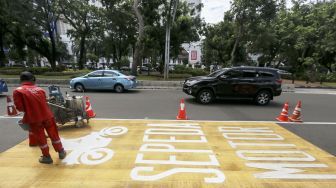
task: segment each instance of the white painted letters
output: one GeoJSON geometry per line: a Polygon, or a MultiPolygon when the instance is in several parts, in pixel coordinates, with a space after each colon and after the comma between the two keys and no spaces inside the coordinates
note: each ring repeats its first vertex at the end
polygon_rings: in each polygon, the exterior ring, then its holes
{"type": "Polygon", "coordinates": [[[145,152],[168,152],[185,153],[212,153],[212,150],[201,150],[183,149],[176,149],[175,146],[168,144],[143,144],[140,149],[140,151],[145,152]]]}
{"type": "Polygon", "coordinates": [[[220,171],[216,169],[206,168],[207,169],[199,168],[176,168],[154,175],[139,175],[140,172],[152,172],[154,171],[154,167],[136,167],[134,168],[133,168],[130,175],[133,180],[144,181],[157,181],[175,174],[182,173],[196,173],[209,174],[213,174],[216,176],[214,177],[205,177],[204,179],[205,183],[223,183],[225,180],[225,175],[220,171]]]}
{"type": "Polygon", "coordinates": [[[133,168],[130,175],[133,180],[144,181],[153,181],[160,180],[169,176],[180,173],[190,173],[209,174],[215,177],[204,177],[205,183],[223,183],[225,180],[225,175],[218,169],[209,168],[209,166],[220,166],[219,162],[212,150],[198,149],[178,148],[171,144],[176,143],[192,143],[201,144],[208,143],[204,133],[199,125],[194,123],[178,123],[176,124],[148,124],[149,129],[145,129],[143,140],[144,144],[140,148],[135,161],[135,164],[142,164],[153,165],[149,167],[139,166],[133,168]],[[177,167],[160,173],[156,172],[155,175],[142,175],[139,173],[144,172],[147,174],[150,172],[155,173],[154,165],[178,165],[177,167]],[[176,155],[170,153],[180,153],[177,155],[183,159],[183,153],[190,155],[202,155],[203,161],[191,160],[178,160],[176,155]],[[153,156],[160,158],[162,159],[153,159],[153,156]],[[204,160],[204,156],[208,158],[208,160],[204,160]],[[180,167],[188,165],[188,168],[180,167]],[[197,168],[200,166],[204,166],[204,168],[197,168]],[[163,152],[166,156],[162,157],[163,152]],[[195,168],[189,167],[191,166],[195,166],[195,168]]]}
{"type": "Polygon", "coordinates": [[[204,166],[220,166],[218,161],[215,156],[216,155],[208,155],[210,161],[187,161],[177,160],[175,155],[171,155],[169,156],[169,160],[148,160],[144,159],[144,154],[141,153],[137,154],[137,155],[135,163],[138,164],[157,164],[176,165],[185,165],[204,166]]]}
{"type": "Polygon", "coordinates": [[[291,151],[273,150],[240,150],[236,151],[237,155],[239,155],[237,156],[243,159],[254,161],[302,161],[300,162],[309,161],[315,161],[316,159],[312,156],[302,151],[291,151]],[[249,157],[244,154],[249,154],[247,153],[252,154],[265,154],[263,155],[271,154],[274,156],[275,154],[279,154],[275,157],[270,156],[254,157],[249,157]],[[297,157],[298,153],[299,154],[304,157],[297,157]],[[284,155],[288,155],[290,156],[288,157],[282,157],[284,155]],[[280,155],[281,157],[277,157],[280,155]],[[292,154],[292,157],[289,157],[291,156],[292,154]]]}
{"type": "Polygon", "coordinates": [[[307,173],[301,174],[296,174],[298,173],[306,171],[298,168],[327,168],[328,166],[324,164],[306,164],[300,163],[302,164],[282,163],[247,163],[245,164],[249,167],[266,169],[274,171],[272,171],[260,173],[256,173],[254,176],[257,178],[262,179],[316,179],[321,180],[332,179],[336,179],[336,174],[322,174],[324,173],[316,174],[311,174],[307,173]]]}

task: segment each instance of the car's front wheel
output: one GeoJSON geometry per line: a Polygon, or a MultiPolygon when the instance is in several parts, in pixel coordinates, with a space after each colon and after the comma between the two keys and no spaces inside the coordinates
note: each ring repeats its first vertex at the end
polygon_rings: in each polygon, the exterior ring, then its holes
{"type": "Polygon", "coordinates": [[[208,89],[204,89],[200,91],[197,96],[197,101],[202,104],[208,104],[212,102],[214,98],[214,95],[212,91],[208,89]]]}
{"type": "Polygon", "coordinates": [[[258,93],[255,98],[256,99],[254,99],[257,105],[261,105],[262,106],[267,105],[270,101],[272,97],[271,93],[270,92],[266,90],[263,90],[259,92],[258,93]]]}
{"type": "Polygon", "coordinates": [[[85,90],[84,86],[80,83],[77,83],[77,85],[76,83],[74,87],[75,91],[80,92],[84,92],[85,90]]]}
{"type": "Polygon", "coordinates": [[[115,85],[114,90],[118,93],[120,93],[124,92],[124,87],[120,84],[116,84],[118,85],[115,85]]]}

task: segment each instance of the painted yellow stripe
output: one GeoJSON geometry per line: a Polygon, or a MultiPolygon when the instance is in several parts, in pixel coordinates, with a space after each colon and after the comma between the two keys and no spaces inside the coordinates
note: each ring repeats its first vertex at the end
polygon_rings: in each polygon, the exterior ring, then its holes
{"type": "Polygon", "coordinates": [[[336,187],[336,158],[276,124],[272,123],[242,122],[205,122],[137,120],[95,120],[90,122],[90,126],[82,128],[65,128],[60,130],[60,134],[63,138],[63,143],[66,147],[68,155],[64,161],[59,160],[57,154],[51,151],[54,161],[54,165],[43,165],[38,163],[38,158],[41,154],[39,148],[29,148],[26,140],[7,151],[0,154],[0,187],[91,187],[95,186],[104,187],[336,187]],[[148,142],[143,139],[147,136],[151,140],[162,140],[159,142],[148,142]],[[205,142],[198,142],[202,137],[206,138],[205,142]]]}

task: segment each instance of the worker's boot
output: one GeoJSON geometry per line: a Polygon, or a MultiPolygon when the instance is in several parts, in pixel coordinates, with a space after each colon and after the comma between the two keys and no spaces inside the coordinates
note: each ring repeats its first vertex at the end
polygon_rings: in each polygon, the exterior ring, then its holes
{"type": "Polygon", "coordinates": [[[47,164],[52,164],[53,162],[52,158],[50,157],[52,156],[41,156],[39,160],[40,163],[47,164]]]}
{"type": "Polygon", "coordinates": [[[59,159],[64,159],[66,157],[66,153],[64,149],[63,148],[60,152],[59,150],[59,159]]]}

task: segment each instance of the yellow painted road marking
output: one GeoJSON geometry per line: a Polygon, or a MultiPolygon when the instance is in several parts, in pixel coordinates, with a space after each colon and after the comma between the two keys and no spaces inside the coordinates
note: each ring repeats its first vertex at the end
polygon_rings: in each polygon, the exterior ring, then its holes
{"type": "Polygon", "coordinates": [[[57,154],[51,151],[54,161],[54,165],[42,165],[37,162],[40,152],[39,148],[28,148],[27,140],[0,155],[0,187],[91,187],[95,186],[106,187],[224,187],[336,187],[336,158],[274,123],[240,122],[159,121],[154,120],[92,120],[89,127],[79,128],[64,128],[59,131],[68,154],[67,158],[62,161],[57,158],[57,154]]]}

